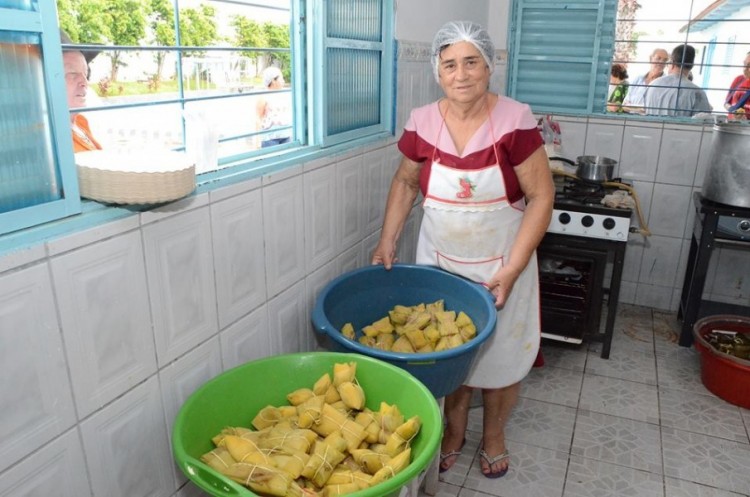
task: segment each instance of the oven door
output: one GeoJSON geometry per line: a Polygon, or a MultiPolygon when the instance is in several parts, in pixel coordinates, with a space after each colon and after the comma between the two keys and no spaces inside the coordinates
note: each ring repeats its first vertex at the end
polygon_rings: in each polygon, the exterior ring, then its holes
{"type": "Polygon", "coordinates": [[[607,251],[585,247],[585,240],[580,237],[557,235],[553,237],[545,236],[537,251],[540,281],[540,298],[542,337],[580,344],[585,335],[598,333],[602,310],[602,299],[604,276],[608,255],[607,251]]]}

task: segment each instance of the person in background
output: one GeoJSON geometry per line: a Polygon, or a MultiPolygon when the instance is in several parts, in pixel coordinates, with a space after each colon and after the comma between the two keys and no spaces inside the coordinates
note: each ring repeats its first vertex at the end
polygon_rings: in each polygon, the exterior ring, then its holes
{"type": "Polygon", "coordinates": [[[518,397],[521,380],[529,373],[540,346],[539,294],[536,250],[551,219],[554,188],[542,140],[529,106],[487,91],[493,67],[494,47],[487,30],[472,22],[454,21],[442,26],[433,39],[431,57],[434,75],[444,93],[443,99],[412,110],[398,145],[403,157],[390,186],[380,239],[372,255],[372,264],[383,264],[387,271],[396,261],[397,242],[418,193],[425,197],[416,256],[417,264],[435,266],[485,285],[494,296],[499,318],[495,333],[484,343],[464,385],[445,397],[446,427],[442,441],[439,468],[442,473],[454,465],[464,444],[473,388],[481,388],[483,401],[483,429],[480,456],[482,473],[489,478],[499,478],[507,473],[510,459],[504,431],[518,397]]]}
{"type": "MultiPolygon", "coordinates": [[[[89,68],[89,63],[98,55],[99,51],[89,50],[84,50],[64,48],[62,54],[68,106],[70,109],[86,107],[87,103],[89,68]]],[[[73,111],[70,115],[74,153],[102,149],[102,147],[94,137],[90,129],[88,121],[82,114],[73,111]]],[[[60,36],[61,44],[75,44],[68,35],[60,29],[60,36]]]]}
{"type": "Polygon", "coordinates": [[[651,115],[663,115],[681,117],[689,117],[702,112],[711,112],[712,108],[704,90],[688,79],[695,57],[695,49],[690,45],[684,44],[675,47],[672,53],[668,74],[652,81],[647,87],[644,99],[646,114],[651,115]]]}
{"type": "Polygon", "coordinates": [[[612,88],[608,99],[607,112],[623,112],[622,104],[624,99],[628,92],[628,84],[627,80],[628,76],[627,70],[623,64],[616,63],[612,65],[611,69],[610,84],[612,88]]]}
{"type": "Polygon", "coordinates": [[[732,82],[728,93],[725,100],[724,107],[728,111],[730,119],[747,119],[750,114],[750,51],[745,56],[743,63],[743,74],[737,76],[732,82]]]}
{"type": "Polygon", "coordinates": [[[656,79],[664,75],[665,67],[669,59],[669,55],[665,49],[657,48],[652,53],[649,58],[650,68],[648,72],[637,76],[630,82],[627,94],[623,102],[624,111],[642,113],[644,104],[644,97],[647,85],[656,79]]]}
{"type": "MultiPolygon", "coordinates": [[[[256,106],[257,115],[261,131],[281,126],[289,126],[292,120],[289,94],[278,93],[280,94],[270,94],[258,99],[256,106]]],[[[285,83],[283,75],[278,67],[270,66],[263,70],[262,75],[265,88],[269,90],[278,90],[283,88],[285,83]]],[[[262,148],[290,142],[290,129],[284,129],[263,134],[261,144],[262,148]]]]}

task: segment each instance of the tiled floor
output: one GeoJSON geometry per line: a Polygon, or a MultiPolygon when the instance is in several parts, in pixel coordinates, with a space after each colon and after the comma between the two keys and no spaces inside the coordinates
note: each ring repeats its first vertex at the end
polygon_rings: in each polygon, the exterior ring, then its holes
{"type": "Polygon", "coordinates": [[[510,471],[504,478],[489,480],[481,475],[477,453],[481,434],[481,407],[472,408],[467,443],[461,456],[453,468],[440,476],[438,496],[563,497],[750,497],[750,411],[732,405],[711,394],[700,381],[700,359],[697,351],[676,345],[677,322],[673,314],[635,306],[620,306],[609,360],[600,359],[601,343],[573,347],[551,342],[543,344],[545,367],[533,369],[522,385],[521,398],[507,427],[507,445],[511,453],[510,471]]]}

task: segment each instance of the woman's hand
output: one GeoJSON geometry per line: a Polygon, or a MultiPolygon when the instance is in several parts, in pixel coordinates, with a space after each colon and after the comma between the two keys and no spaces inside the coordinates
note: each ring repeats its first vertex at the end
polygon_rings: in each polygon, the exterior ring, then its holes
{"type": "Polygon", "coordinates": [[[510,266],[504,266],[498,270],[486,284],[486,285],[495,298],[495,307],[501,309],[505,304],[521,271],[518,270],[510,266]]]}
{"type": "Polygon", "coordinates": [[[398,258],[396,256],[396,246],[392,243],[386,243],[381,239],[372,254],[371,265],[377,265],[381,264],[389,271],[394,263],[398,262],[398,258]]]}

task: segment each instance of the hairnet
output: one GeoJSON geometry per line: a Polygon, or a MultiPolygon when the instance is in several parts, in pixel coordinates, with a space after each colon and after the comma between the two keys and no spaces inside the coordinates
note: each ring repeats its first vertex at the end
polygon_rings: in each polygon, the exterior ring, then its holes
{"type": "Polygon", "coordinates": [[[275,66],[269,66],[263,70],[262,74],[263,80],[265,87],[268,87],[274,80],[282,75],[282,74],[279,68],[275,66]]]}
{"type": "Polygon", "coordinates": [[[431,57],[435,79],[439,82],[438,68],[440,59],[439,57],[441,50],[445,47],[464,41],[468,42],[474,45],[483,57],[489,68],[491,74],[494,69],[494,45],[489,35],[485,29],[478,24],[468,21],[452,21],[443,25],[434,36],[432,46],[431,57]]]}

